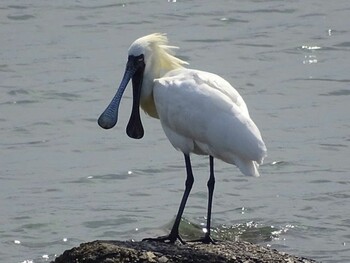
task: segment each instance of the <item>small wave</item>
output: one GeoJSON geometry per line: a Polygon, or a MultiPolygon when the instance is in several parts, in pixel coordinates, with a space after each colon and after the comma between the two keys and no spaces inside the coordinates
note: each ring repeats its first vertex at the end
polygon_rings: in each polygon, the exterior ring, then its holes
{"type": "Polygon", "coordinates": [[[11,20],[18,20],[22,21],[32,19],[36,17],[32,15],[8,15],[7,18],[11,20]]]}

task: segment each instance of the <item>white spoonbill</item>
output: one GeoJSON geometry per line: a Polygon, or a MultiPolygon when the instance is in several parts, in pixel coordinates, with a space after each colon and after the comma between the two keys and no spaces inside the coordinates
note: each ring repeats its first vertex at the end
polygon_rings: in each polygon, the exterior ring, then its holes
{"type": "Polygon", "coordinates": [[[259,176],[258,167],[263,161],[267,151],[259,130],[250,117],[245,102],[236,90],[224,79],[215,74],[183,67],[188,63],[174,56],[173,47],[168,45],[167,37],[163,34],[155,33],[140,38],[133,42],[128,51],[128,59],[125,72],[118,90],[111,102],[98,119],[98,124],[105,129],[110,129],[117,123],[119,103],[130,79],[132,79],[133,93],[133,104],[130,119],[126,129],[127,136],[137,139],[143,138],[144,132],[140,117],[139,106],[150,116],[159,119],[166,135],[173,146],[184,154],[187,175],[183,197],[173,226],[169,235],[156,238],[145,239],[173,243],[178,239],[183,242],[179,235],[179,226],[184,209],[194,181],[190,159],[191,153],[209,156],[210,174],[207,185],[208,189],[208,203],[206,232],[204,237],[199,240],[205,243],[215,243],[210,235],[211,211],[215,180],[214,175],[214,158],[220,159],[228,163],[236,165],[243,174],[250,176],[259,176]]]}

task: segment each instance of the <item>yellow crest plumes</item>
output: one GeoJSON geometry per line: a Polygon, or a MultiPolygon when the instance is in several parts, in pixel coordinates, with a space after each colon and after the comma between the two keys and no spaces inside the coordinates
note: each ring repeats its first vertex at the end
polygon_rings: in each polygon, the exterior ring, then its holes
{"type": "Polygon", "coordinates": [[[154,57],[162,64],[160,66],[164,68],[165,69],[172,69],[181,67],[188,64],[187,62],[175,57],[175,54],[174,49],[178,49],[178,47],[174,46],[169,46],[168,44],[168,40],[165,34],[155,33],[147,36],[150,37],[150,42],[154,57]]]}
{"type": "Polygon", "coordinates": [[[169,71],[173,69],[182,67],[188,64],[187,62],[175,57],[174,49],[178,49],[178,47],[168,45],[168,39],[165,34],[159,33],[152,33],[154,34],[147,35],[136,40],[132,45],[129,50],[129,54],[139,55],[137,54],[142,53],[145,55],[146,63],[147,65],[147,62],[151,63],[154,68],[154,70],[158,69],[164,72],[169,71]]]}

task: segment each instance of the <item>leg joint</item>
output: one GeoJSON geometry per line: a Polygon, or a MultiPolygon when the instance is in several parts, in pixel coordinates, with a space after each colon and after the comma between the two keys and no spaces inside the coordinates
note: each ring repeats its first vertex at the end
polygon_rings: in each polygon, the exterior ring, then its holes
{"type": "Polygon", "coordinates": [[[207,183],[207,187],[210,188],[214,188],[215,182],[215,178],[212,176],[211,176],[208,181],[207,183]]]}
{"type": "Polygon", "coordinates": [[[192,177],[187,177],[186,182],[185,180],[185,184],[186,188],[191,188],[192,187],[194,182],[194,178],[192,177]]]}

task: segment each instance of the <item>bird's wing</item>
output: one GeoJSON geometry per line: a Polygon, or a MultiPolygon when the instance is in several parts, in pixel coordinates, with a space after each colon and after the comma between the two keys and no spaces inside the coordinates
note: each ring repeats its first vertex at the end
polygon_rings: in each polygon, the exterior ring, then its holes
{"type": "Polygon", "coordinates": [[[197,85],[206,84],[211,88],[220,91],[224,95],[225,95],[235,104],[240,108],[241,112],[249,117],[249,112],[247,107],[243,99],[236,89],[231,86],[231,84],[221,77],[215,74],[207,72],[197,70],[189,69],[179,69],[168,72],[163,78],[159,79],[160,82],[163,81],[179,78],[177,79],[184,81],[192,78],[197,85]]]}
{"type": "Polygon", "coordinates": [[[234,163],[233,157],[238,157],[245,160],[254,161],[261,163],[266,154],[266,148],[261,136],[260,132],[255,124],[250,117],[245,103],[237,91],[226,81],[220,77],[214,74],[201,71],[186,69],[179,69],[170,72],[162,78],[155,80],[154,93],[154,98],[158,114],[165,131],[168,130],[167,136],[174,146],[183,151],[184,146],[179,143],[180,139],[172,140],[170,133],[176,134],[181,137],[193,140],[195,145],[200,145],[203,152],[210,154],[227,162],[234,163]]]}
{"type": "Polygon", "coordinates": [[[199,85],[203,84],[203,83],[208,85],[208,87],[210,87],[219,91],[223,94],[229,97],[234,104],[240,109],[242,114],[245,114],[249,118],[249,114],[248,109],[243,99],[236,89],[231,86],[231,84],[221,77],[215,74],[201,71],[195,71],[193,72],[193,76],[195,79],[197,84],[199,85]]]}

